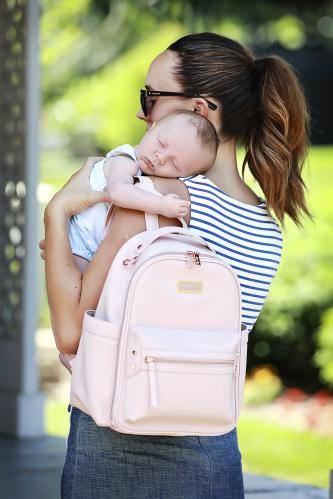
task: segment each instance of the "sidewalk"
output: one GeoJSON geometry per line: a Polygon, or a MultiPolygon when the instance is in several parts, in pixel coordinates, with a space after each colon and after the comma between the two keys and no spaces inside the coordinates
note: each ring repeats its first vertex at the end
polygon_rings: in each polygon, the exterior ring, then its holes
{"type": "Polygon", "coordinates": [[[328,491],[329,490],[282,480],[277,480],[269,477],[251,474],[245,474],[244,477],[245,495],[246,499],[315,499],[328,498],[328,491]]]}

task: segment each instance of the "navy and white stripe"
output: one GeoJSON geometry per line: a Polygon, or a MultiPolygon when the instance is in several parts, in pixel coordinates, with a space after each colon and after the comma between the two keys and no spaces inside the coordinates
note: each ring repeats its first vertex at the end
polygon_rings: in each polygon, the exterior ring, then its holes
{"type": "Polygon", "coordinates": [[[229,263],[237,273],[240,283],[242,298],[242,320],[251,330],[262,308],[268,293],[270,285],[278,267],[281,258],[282,244],[282,236],[279,226],[266,210],[266,204],[263,200],[259,205],[254,206],[235,200],[225,193],[206,177],[202,174],[180,179],[184,182],[188,190],[191,202],[191,218],[189,228],[200,235],[204,239],[211,244],[215,251],[229,263]]]}

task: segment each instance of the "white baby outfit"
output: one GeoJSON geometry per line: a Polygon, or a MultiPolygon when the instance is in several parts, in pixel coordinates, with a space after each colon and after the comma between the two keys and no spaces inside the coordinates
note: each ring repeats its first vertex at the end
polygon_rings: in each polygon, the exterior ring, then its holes
{"type": "MultiPolygon", "coordinates": [[[[72,253],[90,261],[96,251],[102,240],[104,235],[106,214],[109,207],[108,203],[99,203],[91,207],[70,218],[69,227],[69,237],[72,253]]],[[[105,159],[102,159],[93,166],[90,176],[90,186],[95,191],[101,191],[106,190],[107,185],[103,167],[105,159]]],[[[138,166],[138,162],[134,148],[127,143],[108,152],[106,158],[122,155],[128,156],[135,161],[138,166]]],[[[136,175],[141,175],[141,170],[138,168],[136,175]]]]}

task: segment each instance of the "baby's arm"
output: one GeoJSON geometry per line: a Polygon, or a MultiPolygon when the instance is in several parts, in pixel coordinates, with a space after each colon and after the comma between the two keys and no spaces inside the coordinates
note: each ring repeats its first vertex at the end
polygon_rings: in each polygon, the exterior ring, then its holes
{"type": "Polygon", "coordinates": [[[114,204],[120,207],[144,211],[152,213],[161,214],[167,217],[182,217],[186,215],[190,205],[189,201],[183,200],[174,194],[169,194],[165,196],[147,192],[136,186],[133,178],[137,173],[138,167],[135,161],[127,156],[118,155],[107,159],[104,164],[104,171],[107,182],[107,187],[110,201],[114,204]]]}

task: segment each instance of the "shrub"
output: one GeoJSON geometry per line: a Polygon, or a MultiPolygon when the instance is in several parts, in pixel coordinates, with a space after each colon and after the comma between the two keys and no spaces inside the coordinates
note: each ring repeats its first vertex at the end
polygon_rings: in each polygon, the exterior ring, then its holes
{"type": "Polygon", "coordinates": [[[315,361],[316,365],[320,368],[320,378],[325,382],[331,387],[333,387],[333,306],[323,314],[323,315],[320,327],[318,331],[317,337],[319,348],[315,355],[315,361]]]}

